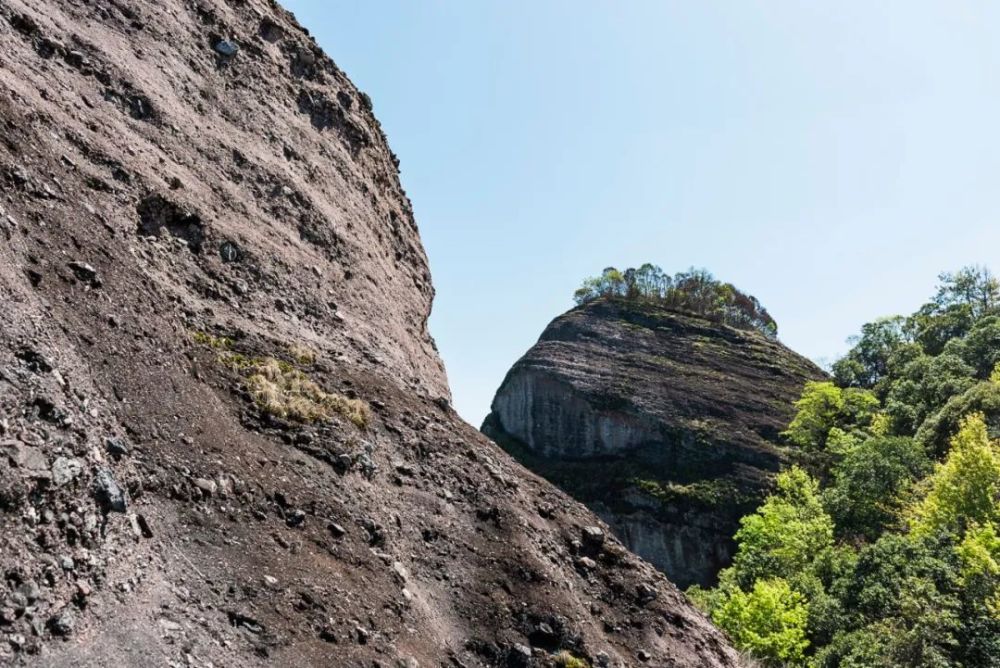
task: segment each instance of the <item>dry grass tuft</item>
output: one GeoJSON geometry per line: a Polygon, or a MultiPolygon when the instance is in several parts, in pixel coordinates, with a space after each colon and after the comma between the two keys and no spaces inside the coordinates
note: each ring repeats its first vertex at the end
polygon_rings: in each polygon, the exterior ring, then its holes
{"type": "MultiPolygon", "coordinates": [[[[359,399],[351,399],[340,394],[326,391],[305,373],[289,362],[270,357],[249,357],[241,353],[229,350],[231,340],[197,332],[193,336],[195,341],[219,351],[217,356],[218,362],[245,377],[244,386],[254,402],[263,411],[274,416],[301,422],[318,422],[337,416],[343,417],[362,429],[366,429],[370,423],[371,413],[367,403],[359,399]]],[[[289,352],[299,364],[310,364],[316,361],[316,352],[304,346],[293,345],[288,348],[289,352]]]]}
{"type": "Polygon", "coordinates": [[[274,416],[305,422],[321,421],[336,415],[344,417],[360,428],[366,428],[370,421],[370,410],[364,400],[350,399],[340,394],[327,392],[301,371],[284,362],[270,357],[251,361],[245,386],[257,405],[264,411],[274,416]]]}
{"type": "Polygon", "coordinates": [[[585,660],[575,656],[566,650],[562,651],[554,657],[554,665],[558,668],[590,668],[590,664],[585,660]]]}
{"type": "Polygon", "coordinates": [[[288,346],[288,352],[299,364],[308,365],[315,363],[318,358],[318,353],[313,349],[307,346],[300,344],[294,343],[288,346]]]}

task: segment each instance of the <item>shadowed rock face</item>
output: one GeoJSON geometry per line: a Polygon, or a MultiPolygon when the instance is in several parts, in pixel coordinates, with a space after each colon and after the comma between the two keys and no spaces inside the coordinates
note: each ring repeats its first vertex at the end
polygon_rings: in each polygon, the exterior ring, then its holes
{"type": "Polygon", "coordinates": [[[0,665],[102,666],[546,666],[555,651],[566,650],[597,665],[632,666],[643,651],[654,665],[734,667],[737,657],[719,634],[664,577],[611,539],[583,544],[583,528],[602,525],[593,514],[514,461],[449,409],[446,376],[426,326],[433,294],[427,262],[396,164],[365,94],[361,93],[282,8],[264,0],[45,0],[4,0],[0,13],[0,665]]]}
{"type": "Polygon", "coordinates": [[[497,393],[482,430],[530,468],[558,484],[603,517],[629,547],[682,585],[711,583],[719,569],[728,563],[738,519],[760,502],[784,456],[776,441],[793,414],[792,404],[807,381],[824,375],[815,365],[755,331],[738,330],[695,317],[619,300],[600,300],[575,308],[552,322],[534,347],[511,369],[497,393]]]}

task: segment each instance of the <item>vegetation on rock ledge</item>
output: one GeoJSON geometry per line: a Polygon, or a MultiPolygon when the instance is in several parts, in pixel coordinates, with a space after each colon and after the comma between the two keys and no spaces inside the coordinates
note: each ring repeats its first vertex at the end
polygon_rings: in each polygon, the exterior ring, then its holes
{"type": "MultiPolygon", "coordinates": [[[[217,359],[224,366],[240,374],[244,379],[244,388],[254,403],[262,412],[279,418],[302,422],[314,422],[326,420],[335,415],[345,418],[361,429],[367,428],[371,417],[367,403],[359,399],[346,397],[340,394],[326,391],[293,363],[272,357],[252,357],[231,350],[233,339],[226,337],[219,337],[197,330],[191,335],[194,341],[217,351],[217,359]]],[[[288,353],[297,364],[306,365],[316,362],[317,352],[300,344],[293,344],[288,347],[288,353]]]]}
{"type": "Polygon", "coordinates": [[[600,275],[587,278],[574,294],[575,303],[580,304],[600,298],[622,298],[628,300],[650,302],[671,310],[693,314],[742,329],[755,329],[772,338],[777,336],[777,324],[756,298],[742,292],[730,283],[721,282],[705,269],[693,269],[670,276],[657,266],[647,263],[637,268],[631,268],[621,271],[613,267],[605,268],[600,275]]]}

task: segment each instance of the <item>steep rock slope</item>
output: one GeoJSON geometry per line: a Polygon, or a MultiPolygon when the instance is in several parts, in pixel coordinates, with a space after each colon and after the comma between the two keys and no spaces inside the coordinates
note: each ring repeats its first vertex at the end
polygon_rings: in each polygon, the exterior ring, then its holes
{"type": "Polygon", "coordinates": [[[678,584],[709,583],[731,557],[732,539],[740,517],[758,504],[784,456],[776,441],[793,414],[792,404],[808,380],[823,377],[817,366],[758,332],[736,329],[695,317],[625,300],[597,300],[573,309],[550,323],[535,346],[512,367],[497,393],[482,430],[530,468],[562,487],[601,515],[631,549],[658,567],[678,584]]]}
{"type": "Polygon", "coordinates": [[[601,524],[589,512],[519,466],[450,410],[446,378],[426,326],[433,290],[412,212],[371,105],[283,9],[264,0],[129,2],[117,0],[3,0],[0,14],[0,663],[57,666],[250,666],[254,665],[419,666],[545,665],[561,649],[603,665],[732,666],[736,658],[717,631],[656,571],[587,527],[601,524]]]}

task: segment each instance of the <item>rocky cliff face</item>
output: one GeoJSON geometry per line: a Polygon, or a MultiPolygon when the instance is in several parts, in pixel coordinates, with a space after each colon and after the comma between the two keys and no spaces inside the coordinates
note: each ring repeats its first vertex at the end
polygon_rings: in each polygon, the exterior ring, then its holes
{"type": "Polygon", "coordinates": [[[574,309],[552,321],[535,346],[511,369],[497,393],[482,430],[528,466],[583,501],[608,522],[625,544],[681,585],[710,583],[719,569],[728,563],[739,518],[758,504],[785,456],[777,443],[806,380],[823,377],[817,366],[756,331],[739,330],[702,319],[621,300],[598,300],[574,309]]]}
{"type": "Polygon", "coordinates": [[[268,1],[3,0],[0,17],[0,663],[57,666],[440,666],[543,666],[562,650],[600,665],[733,666],[736,658],[722,638],[660,574],[599,533],[597,517],[512,461],[450,410],[445,374],[425,325],[434,292],[412,212],[370,103],[284,10],[268,1]]]}

